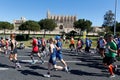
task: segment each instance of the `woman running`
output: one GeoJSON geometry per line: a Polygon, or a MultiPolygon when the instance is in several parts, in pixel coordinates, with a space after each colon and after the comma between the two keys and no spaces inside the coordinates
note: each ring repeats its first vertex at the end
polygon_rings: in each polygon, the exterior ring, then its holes
{"type": "Polygon", "coordinates": [[[16,40],[15,39],[16,35],[15,37],[15,34],[11,34],[10,36],[11,40],[10,42],[11,52],[9,56],[10,61],[14,63],[15,63],[15,68],[21,68],[21,64],[20,66],[18,59],[17,58],[17,44],[18,44],[16,40]]]}

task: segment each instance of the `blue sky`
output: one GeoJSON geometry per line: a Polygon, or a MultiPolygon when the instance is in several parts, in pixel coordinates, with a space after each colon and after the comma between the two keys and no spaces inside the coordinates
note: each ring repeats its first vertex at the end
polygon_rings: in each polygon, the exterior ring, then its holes
{"type": "MultiPolygon", "coordinates": [[[[28,20],[33,20],[38,21],[42,19],[46,18],[46,13],[48,9],[51,13],[51,14],[60,15],[76,15],[77,17],[77,19],[84,19],[82,18],[89,20],[93,23],[92,26],[101,26],[103,22],[103,17],[106,12],[106,11],[111,10],[114,12],[115,12],[115,0],[0,0],[0,21],[6,21],[11,22],[15,19],[21,19],[19,18],[24,17],[28,20]]],[[[118,0],[117,9],[117,17],[116,19],[119,23],[120,21],[120,1],[118,0]]]]}

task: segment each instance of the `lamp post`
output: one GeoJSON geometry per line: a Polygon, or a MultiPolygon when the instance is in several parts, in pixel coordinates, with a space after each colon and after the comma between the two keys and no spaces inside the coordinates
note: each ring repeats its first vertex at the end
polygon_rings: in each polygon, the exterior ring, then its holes
{"type": "Polygon", "coordinates": [[[115,0],[115,12],[114,16],[115,14],[114,23],[114,35],[116,35],[116,14],[117,4],[117,0],[115,0]]]}

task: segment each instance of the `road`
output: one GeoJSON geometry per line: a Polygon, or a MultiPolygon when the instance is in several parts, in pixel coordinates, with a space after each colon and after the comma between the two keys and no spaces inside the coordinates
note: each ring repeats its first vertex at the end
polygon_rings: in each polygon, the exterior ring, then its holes
{"type": "MultiPolygon", "coordinates": [[[[43,77],[43,75],[47,73],[47,67],[48,57],[45,58],[45,62],[44,64],[40,64],[40,62],[35,63],[37,64],[32,65],[30,64],[31,60],[29,56],[31,49],[29,48],[25,48],[27,49],[19,50],[18,51],[18,58],[22,67],[20,69],[16,69],[14,68],[14,64],[9,61],[8,56],[10,55],[5,55],[1,53],[0,56],[0,80],[120,80],[120,72],[119,66],[120,68],[120,62],[117,62],[118,66],[118,71],[115,78],[109,78],[109,74],[108,73],[102,64],[102,58],[97,54],[81,53],[78,55],[73,55],[76,53],[70,51],[66,49],[63,50],[64,61],[65,60],[69,66],[71,71],[68,73],[67,73],[64,71],[56,71],[52,70],[51,75],[52,73],[52,77],[48,78],[43,77]]],[[[63,66],[58,60],[57,63],[57,64],[63,66]]],[[[38,60],[37,56],[36,58],[35,56],[36,61],[38,60]]]]}

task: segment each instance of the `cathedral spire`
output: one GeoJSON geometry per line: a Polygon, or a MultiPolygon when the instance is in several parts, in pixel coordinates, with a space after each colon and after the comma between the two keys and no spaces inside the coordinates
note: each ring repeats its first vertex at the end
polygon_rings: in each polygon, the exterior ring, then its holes
{"type": "Polygon", "coordinates": [[[47,14],[47,19],[50,19],[50,11],[48,9],[47,14]]]}

